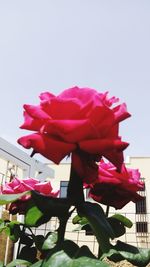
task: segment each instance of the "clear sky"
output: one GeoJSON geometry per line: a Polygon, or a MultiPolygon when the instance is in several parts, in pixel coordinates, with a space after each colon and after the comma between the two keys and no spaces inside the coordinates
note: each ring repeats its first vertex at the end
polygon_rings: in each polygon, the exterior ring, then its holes
{"type": "Polygon", "coordinates": [[[19,126],[23,121],[23,103],[34,104],[39,104],[38,95],[44,91],[50,91],[56,95],[64,89],[77,85],[81,87],[88,86],[96,89],[102,92],[109,91],[111,96],[115,95],[120,98],[121,102],[126,102],[128,107],[128,111],[132,114],[131,118],[122,123],[121,131],[120,132],[124,140],[129,142],[130,146],[126,151],[126,155],[135,156],[150,156],[150,143],[149,139],[150,133],[150,22],[150,0],[144,0],[39,0],[0,0],[0,115],[0,126],[1,124],[0,136],[16,145],[17,138],[29,132],[19,130],[19,126]]]}

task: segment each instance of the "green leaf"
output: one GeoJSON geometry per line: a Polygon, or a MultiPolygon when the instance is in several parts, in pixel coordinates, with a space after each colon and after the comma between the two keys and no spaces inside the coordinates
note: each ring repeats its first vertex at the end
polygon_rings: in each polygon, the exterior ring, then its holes
{"type": "Polygon", "coordinates": [[[86,257],[81,257],[73,261],[73,265],[70,265],[70,267],[86,267],[84,266],[89,267],[110,267],[108,264],[103,262],[99,260],[93,259],[86,257]]]}
{"type": "Polygon", "coordinates": [[[34,238],[35,245],[39,251],[42,251],[42,247],[45,239],[43,235],[36,235],[34,238]]]}
{"type": "Polygon", "coordinates": [[[19,223],[15,221],[10,221],[12,222],[8,223],[6,229],[5,227],[5,231],[6,233],[13,242],[17,242],[20,237],[21,232],[19,223]]]}
{"type": "Polygon", "coordinates": [[[102,255],[101,259],[107,257],[111,260],[115,262],[123,260],[126,260],[133,264],[138,266],[139,267],[145,267],[150,261],[150,250],[148,249],[140,249],[131,245],[125,243],[120,241],[117,241],[117,244],[111,248],[109,252],[102,255]]]}
{"type": "Polygon", "coordinates": [[[125,234],[126,230],[124,224],[112,216],[113,217],[110,217],[107,219],[113,230],[116,238],[121,236],[125,234]]]}
{"type": "Polygon", "coordinates": [[[51,249],[55,247],[58,237],[58,234],[55,232],[51,233],[47,236],[47,237],[43,244],[42,249],[45,250],[51,249]]]}
{"type": "Polygon", "coordinates": [[[40,260],[35,263],[29,266],[32,267],[40,267],[44,265],[42,265],[43,261],[44,260],[40,260]]]}
{"type": "Polygon", "coordinates": [[[78,215],[77,215],[72,219],[72,223],[75,224],[85,225],[85,224],[89,223],[87,219],[88,218],[82,217],[81,217],[78,215]]]}
{"type": "Polygon", "coordinates": [[[79,209],[79,215],[84,217],[88,220],[91,227],[97,239],[100,246],[102,252],[106,252],[110,250],[111,245],[109,241],[109,238],[114,238],[115,236],[113,230],[108,222],[103,210],[100,205],[99,205],[95,203],[85,202],[79,209]]]}
{"type": "Polygon", "coordinates": [[[11,267],[20,266],[24,265],[22,266],[29,266],[32,264],[29,262],[24,260],[18,259],[14,260],[13,261],[6,265],[6,267],[11,267]]]}
{"type": "Polygon", "coordinates": [[[79,246],[74,242],[70,240],[64,240],[63,244],[62,242],[61,250],[63,250],[70,258],[74,258],[78,251],[79,250],[80,250],[79,246]]]}
{"type": "Polygon", "coordinates": [[[4,221],[2,220],[0,220],[0,234],[5,228],[6,230],[6,225],[4,221]]]}
{"type": "Polygon", "coordinates": [[[127,228],[131,228],[133,225],[132,221],[126,217],[121,214],[115,214],[112,216],[108,218],[114,218],[123,223],[125,227],[126,226],[127,228]]]}
{"type": "Polygon", "coordinates": [[[62,266],[66,267],[70,267],[70,263],[72,263],[72,261],[70,257],[65,253],[63,252],[65,251],[60,251],[54,254],[49,258],[44,260],[43,265],[41,266],[46,267],[62,267],[62,266]]]}
{"type": "Polygon", "coordinates": [[[67,214],[70,207],[70,203],[69,205],[66,199],[56,198],[46,196],[42,195],[36,191],[32,191],[32,198],[35,204],[41,212],[45,215],[49,214],[50,217],[54,216],[59,217],[61,217],[67,214]]]}
{"type": "Polygon", "coordinates": [[[74,258],[85,257],[86,256],[87,257],[96,259],[95,255],[90,251],[89,247],[88,247],[84,245],[85,246],[83,246],[80,248],[79,248],[74,257],[74,258]]]}
{"type": "Polygon", "coordinates": [[[40,218],[41,218],[43,214],[36,206],[32,206],[34,207],[29,208],[26,213],[25,216],[25,224],[29,226],[36,226],[37,223],[40,218]]]}
{"type": "Polygon", "coordinates": [[[15,201],[19,199],[23,196],[29,194],[31,194],[30,191],[28,191],[18,194],[1,194],[0,197],[0,205],[3,205],[8,204],[15,201]]]}
{"type": "Polygon", "coordinates": [[[4,264],[1,260],[0,263],[0,267],[4,267],[4,264]]]}
{"type": "Polygon", "coordinates": [[[86,257],[82,257],[75,259],[71,259],[64,251],[60,251],[54,254],[49,258],[43,261],[42,267],[63,267],[61,266],[68,267],[103,267],[108,267],[109,265],[99,260],[93,259],[86,257]]]}
{"type": "Polygon", "coordinates": [[[29,233],[21,232],[21,235],[20,240],[21,244],[27,245],[27,246],[31,247],[33,244],[33,239],[27,234],[29,233]]]}
{"type": "Polygon", "coordinates": [[[22,259],[30,262],[33,263],[36,261],[37,251],[38,250],[34,247],[32,247],[24,246],[21,250],[21,251],[18,257],[20,259],[22,259]]]}

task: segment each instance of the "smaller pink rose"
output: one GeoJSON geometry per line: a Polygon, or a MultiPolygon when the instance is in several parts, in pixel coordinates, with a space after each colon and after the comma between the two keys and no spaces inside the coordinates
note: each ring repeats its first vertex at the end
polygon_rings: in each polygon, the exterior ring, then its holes
{"type": "Polygon", "coordinates": [[[123,207],[129,202],[131,201],[136,202],[142,199],[142,197],[136,192],[143,188],[144,183],[140,181],[140,174],[138,170],[134,169],[126,168],[124,164],[122,166],[121,172],[119,173],[116,168],[112,163],[105,163],[102,159],[99,164],[98,170],[99,174],[97,180],[96,180],[92,183],[89,185],[85,185],[85,186],[90,188],[89,195],[91,197],[96,201],[100,203],[114,207],[117,209],[121,209],[123,207]]]}
{"type": "MultiPolygon", "coordinates": [[[[10,182],[5,184],[2,189],[2,194],[16,194],[31,190],[35,190],[44,195],[51,197],[57,197],[59,193],[59,191],[53,192],[53,189],[50,182],[43,182],[41,183],[38,179],[32,178],[28,178],[21,180],[16,177],[10,182]]],[[[24,203],[32,197],[29,195],[25,195],[27,196],[20,197],[22,198],[10,204],[9,209],[10,213],[14,214],[18,213],[23,215],[26,207],[26,203],[24,203]]]]}

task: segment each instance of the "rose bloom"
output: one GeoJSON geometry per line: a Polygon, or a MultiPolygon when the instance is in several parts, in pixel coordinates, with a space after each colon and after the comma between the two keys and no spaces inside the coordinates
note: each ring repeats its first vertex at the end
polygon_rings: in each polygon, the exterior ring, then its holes
{"type": "Polygon", "coordinates": [[[87,186],[88,187],[90,187],[89,196],[98,202],[107,205],[114,207],[117,209],[121,209],[123,207],[129,202],[131,201],[136,202],[142,199],[142,197],[136,192],[143,188],[144,184],[140,180],[140,174],[138,170],[134,169],[126,168],[124,164],[122,166],[121,173],[117,172],[116,167],[111,163],[105,163],[102,159],[99,165],[99,174],[96,182],[87,186]]]}
{"type": "Polygon", "coordinates": [[[100,160],[102,156],[103,156],[113,163],[119,170],[123,162],[123,151],[128,145],[127,143],[122,141],[118,134],[119,123],[130,116],[130,115],[127,111],[125,103],[113,107],[111,106],[120,100],[114,97],[110,98],[108,96],[108,92],[104,93],[100,93],[93,89],[73,87],[64,91],[57,96],[54,95],[49,92],[42,93],[40,96],[40,104],[36,106],[30,105],[24,105],[24,123],[20,128],[33,131],[34,133],[17,139],[19,144],[28,149],[33,148],[34,152],[41,154],[50,160],[57,164],[66,156],[70,155],[72,152],[72,159],[74,168],[83,179],[86,175],[91,176],[92,171],[97,171],[97,166],[95,162],[100,160]]]}
{"type": "MultiPolygon", "coordinates": [[[[16,194],[31,190],[35,190],[44,195],[51,197],[57,197],[59,193],[59,191],[53,192],[53,189],[50,182],[39,182],[39,180],[34,178],[28,178],[21,180],[16,177],[10,182],[5,184],[2,189],[2,194],[16,194]]],[[[10,213],[14,214],[18,213],[17,212],[23,215],[26,207],[26,201],[27,201],[32,197],[29,195],[25,195],[18,200],[10,204],[9,209],[10,213]]]]}

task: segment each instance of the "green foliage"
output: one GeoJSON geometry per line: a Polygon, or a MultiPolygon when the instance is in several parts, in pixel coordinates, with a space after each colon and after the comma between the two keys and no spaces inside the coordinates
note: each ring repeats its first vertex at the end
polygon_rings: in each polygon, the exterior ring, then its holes
{"type": "Polygon", "coordinates": [[[138,249],[138,248],[120,241],[118,241],[116,245],[111,248],[108,253],[102,254],[104,255],[100,258],[103,259],[104,257],[108,257],[111,260],[115,262],[120,261],[125,259],[133,264],[138,266],[139,267],[145,267],[150,261],[150,250],[148,249],[138,249]]]}
{"type": "Polygon", "coordinates": [[[112,216],[107,219],[113,230],[115,234],[115,236],[116,238],[121,236],[125,234],[126,230],[126,227],[131,228],[133,224],[132,223],[129,219],[124,216],[120,214],[116,214],[112,216]]]}
{"type": "Polygon", "coordinates": [[[77,215],[72,219],[72,223],[75,224],[85,225],[89,223],[87,219],[88,218],[82,217],[81,217],[78,215],[77,215]]]}
{"type": "Polygon", "coordinates": [[[36,247],[24,246],[21,250],[18,257],[20,259],[25,260],[29,262],[33,263],[37,261],[37,251],[36,247]]]}
{"type": "Polygon", "coordinates": [[[34,235],[34,240],[36,248],[40,251],[44,250],[42,248],[42,247],[45,239],[43,235],[36,235],[35,237],[34,235]]]}
{"type": "Polygon", "coordinates": [[[6,230],[6,225],[4,220],[0,219],[0,234],[5,228],[6,230]]]}
{"type": "Polygon", "coordinates": [[[32,237],[28,236],[30,235],[26,233],[27,232],[22,231],[20,236],[20,240],[21,244],[26,245],[30,247],[32,246],[34,241],[32,237]]]}
{"type": "Polygon", "coordinates": [[[45,250],[51,249],[54,248],[58,239],[58,234],[55,232],[51,233],[46,237],[46,238],[43,244],[42,249],[45,250]]]}
{"type": "Polygon", "coordinates": [[[52,255],[52,256],[45,259],[42,265],[42,267],[63,267],[61,266],[69,267],[96,267],[108,267],[108,264],[105,263],[99,260],[93,259],[86,257],[80,257],[76,259],[71,259],[64,251],[60,251],[56,253],[52,255]]]}
{"type": "Polygon", "coordinates": [[[121,214],[117,214],[119,213],[115,214],[112,216],[108,218],[114,218],[121,222],[125,227],[130,228],[134,225],[133,224],[131,220],[121,214]]]}
{"type": "Polygon", "coordinates": [[[11,223],[7,223],[7,228],[6,226],[5,231],[6,233],[13,242],[17,242],[20,237],[21,232],[20,225],[19,226],[18,222],[14,221],[9,222],[11,223]]]}
{"type": "Polygon", "coordinates": [[[106,252],[109,251],[110,247],[110,244],[109,239],[112,238],[112,240],[115,236],[115,235],[112,228],[108,222],[103,210],[98,204],[87,202],[85,202],[79,209],[79,216],[81,216],[85,217],[88,221],[97,239],[100,246],[100,248],[102,252],[106,252]]]}
{"type": "Polygon", "coordinates": [[[32,206],[32,207],[28,209],[25,215],[25,224],[29,226],[36,226],[39,219],[41,218],[43,214],[36,206],[32,206]]]}
{"type": "Polygon", "coordinates": [[[67,201],[66,199],[56,198],[54,198],[42,195],[36,191],[32,191],[31,193],[32,195],[32,199],[39,210],[46,216],[48,214],[50,219],[52,216],[61,217],[66,216],[67,213],[68,215],[68,211],[70,207],[70,205],[67,201]]]}
{"type": "Polygon", "coordinates": [[[32,263],[29,262],[24,260],[23,260],[18,259],[14,260],[5,266],[8,267],[22,266],[30,266],[32,263]]]}
{"type": "Polygon", "coordinates": [[[43,266],[43,260],[40,260],[31,265],[33,267],[39,267],[43,266]]]}

